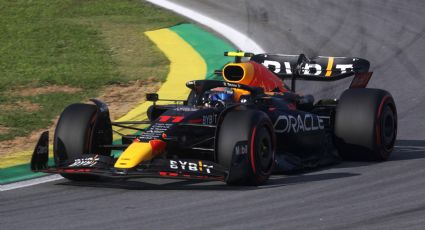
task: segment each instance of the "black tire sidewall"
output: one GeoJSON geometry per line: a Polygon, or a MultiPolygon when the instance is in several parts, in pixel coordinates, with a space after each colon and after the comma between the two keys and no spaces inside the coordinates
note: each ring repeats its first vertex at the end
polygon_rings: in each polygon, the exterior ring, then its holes
{"type": "Polygon", "coordinates": [[[273,127],[271,122],[267,115],[263,112],[255,110],[235,110],[227,113],[224,118],[220,126],[218,133],[218,137],[217,146],[216,145],[218,163],[229,169],[229,174],[226,182],[229,184],[249,184],[256,185],[264,183],[266,182],[271,173],[274,161],[275,145],[276,147],[273,127]],[[272,161],[269,170],[262,170],[260,160],[254,148],[257,148],[259,142],[259,138],[258,134],[267,136],[270,140],[272,151],[272,161]],[[237,154],[235,150],[236,146],[241,144],[246,146],[247,151],[244,155],[237,154]],[[261,133],[267,130],[267,134],[261,133]]]}
{"type": "MultiPolygon", "coordinates": [[[[93,128],[95,123],[97,108],[95,105],[77,103],[69,106],[62,112],[55,130],[54,139],[54,158],[57,166],[63,166],[76,158],[80,158],[87,154],[91,153],[92,145],[91,147],[93,128]]],[[[60,173],[62,176],[68,179],[79,181],[95,180],[99,177],[92,175],[60,173]]]]}
{"type": "Polygon", "coordinates": [[[335,141],[340,154],[344,160],[365,160],[382,161],[388,159],[395,141],[397,130],[397,116],[395,104],[393,98],[387,91],[379,89],[348,89],[342,95],[338,103],[336,110],[334,129],[335,129],[335,141]],[[388,111],[389,107],[393,113],[395,127],[393,140],[387,149],[381,144],[383,140],[381,131],[382,127],[383,117],[385,116],[384,111],[388,111]]]}

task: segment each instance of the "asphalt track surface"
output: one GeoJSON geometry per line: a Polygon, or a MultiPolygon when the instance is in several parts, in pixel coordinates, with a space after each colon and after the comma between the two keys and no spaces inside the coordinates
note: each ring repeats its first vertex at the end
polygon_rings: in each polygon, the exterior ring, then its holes
{"type": "MultiPolygon", "coordinates": [[[[273,176],[267,185],[260,187],[229,187],[217,182],[200,183],[183,181],[149,179],[121,182],[79,183],[62,180],[0,193],[0,229],[253,229],[425,229],[425,133],[424,108],[425,93],[423,89],[425,77],[422,63],[425,58],[425,21],[423,17],[425,10],[425,2],[421,0],[412,1],[340,1],[258,0],[252,1],[180,0],[176,1],[225,22],[249,35],[267,51],[294,54],[303,52],[308,55],[357,56],[370,60],[375,73],[370,86],[388,89],[395,97],[399,112],[399,123],[400,129],[397,146],[390,160],[382,163],[348,162],[302,174],[273,176]]],[[[344,82],[330,85],[299,84],[300,91],[314,92],[316,97],[332,96],[345,87],[344,82]]]]}

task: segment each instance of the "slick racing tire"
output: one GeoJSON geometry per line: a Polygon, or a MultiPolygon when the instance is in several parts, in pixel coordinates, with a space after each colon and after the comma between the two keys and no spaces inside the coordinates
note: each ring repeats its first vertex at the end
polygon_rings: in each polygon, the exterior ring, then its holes
{"type": "MultiPolygon", "coordinates": [[[[54,141],[54,157],[56,165],[60,166],[69,161],[76,158],[84,157],[84,154],[94,153],[95,147],[93,135],[95,127],[97,107],[94,105],[77,103],[70,105],[62,112],[55,130],[54,141]]],[[[67,179],[79,181],[90,180],[95,180],[99,178],[97,176],[82,174],[72,174],[62,173],[61,175],[67,179]]],[[[107,140],[111,140],[113,136],[104,138],[107,140]]],[[[104,135],[108,135],[107,131],[104,135]]]]}
{"type": "Polygon", "coordinates": [[[397,131],[397,113],[395,104],[391,94],[384,90],[378,89],[349,89],[344,92],[341,97],[336,108],[335,121],[335,140],[340,154],[343,159],[350,160],[362,160],[383,161],[387,160],[391,153],[396,139],[397,131]]]}
{"type": "Polygon", "coordinates": [[[222,122],[218,132],[217,153],[218,163],[228,168],[230,172],[225,182],[230,185],[260,185],[265,183],[268,179],[272,171],[274,165],[275,151],[275,139],[273,126],[270,120],[266,114],[260,111],[252,110],[233,110],[226,114],[222,122]]]}

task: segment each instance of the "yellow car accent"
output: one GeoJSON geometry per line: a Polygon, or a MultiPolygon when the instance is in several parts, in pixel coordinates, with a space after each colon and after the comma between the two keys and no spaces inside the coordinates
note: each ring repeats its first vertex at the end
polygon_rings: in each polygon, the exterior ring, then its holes
{"type": "Polygon", "coordinates": [[[240,101],[240,97],[244,95],[250,95],[250,92],[242,89],[235,89],[237,88],[233,89],[234,95],[233,97],[234,101],[240,102],[238,101],[240,101]]]}
{"type": "Polygon", "coordinates": [[[245,56],[245,52],[225,52],[225,56],[234,57],[243,57],[245,56]]]}
{"type": "Polygon", "coordinates": [[[164,152],[166,145],[166,143],[160,140],[150,140],[148,143],[144,142],[140,142],[136,139],[120,156],[114,166],[116,168],[132,168],[138,165],[139,163],[153,159],[156,156],[164,152]]]}
{"type": "Polygon", "coordinates": [[[224,56],[233,57],[251,57],[255,54],[252,53],[250,53],[239,51],[240,52],[229,51],[231,52],[226,52],[225,51],[224,56]]]}
{"type": "Polygon", "coordinates": [[[328,64],[326,69],[326,73],[325,75],[326,77],[330,77],[332,73],[332,68],[334,61],[334,57],[329,57],[328,64]]]}
{"type": "Polygon", "coordinates": [[[202,172],[203,170],[202,166],[203,167],[202,161],[198,161],[199,171],[202,172]]]}
{"type": "Polygon", "coordinates": [[[133,142],[121,155],[117,161],[114,166],[116,168],[132,168],[136,166],[143,161],[149,160],[153,158],[153,154],[152,148],[150,143],[138,142],[133,142]]]}

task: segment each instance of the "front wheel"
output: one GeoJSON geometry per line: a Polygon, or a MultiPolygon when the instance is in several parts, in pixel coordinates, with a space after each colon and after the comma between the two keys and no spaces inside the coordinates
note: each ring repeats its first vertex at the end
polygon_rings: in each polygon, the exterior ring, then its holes
{"type": "Polygon", "coordinates": [[[272,171],[274,165],[275,149],[275,141],[274,130],[271,122],[267,115],[261,111],[251,110],[234,110],[226,114],[218,132],[217,153],[218,163],[229,169],[229,174],[226,180],[226,184],[237,185],[245,184],[252,185],[260,185],[265,183],[268,179],[272,171]]]}
{"type": "MultiPolygon", "coordinates": [[[[70,105],[62,112],[55,130],[54,141],[54,157],[56,165],[63,166],[73,160],[79,158],[83,158],[85,154],[100,153],[97,146],[99,145],[112,143],[112,128],[109,121],[97,121],[97,107],[94,105],[77,103],[70,105]],[[100,122],[105,122],[105,124],[100,124],[100,122]]],[[[82,174],[77,174],[61,173],[62,176],[70,180],[81,181],[98,179],[97,176],[82,174]]],[[[109,156],[111,151],[101,151],[101,155],[109,156]]]]}

